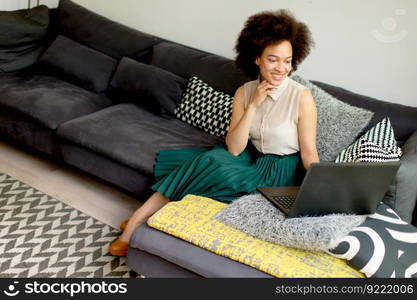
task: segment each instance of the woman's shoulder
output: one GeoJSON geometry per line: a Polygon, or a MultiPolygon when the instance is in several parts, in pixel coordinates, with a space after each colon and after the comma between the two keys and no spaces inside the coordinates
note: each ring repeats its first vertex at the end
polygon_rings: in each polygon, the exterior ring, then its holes
{"type": "Polygon", "coordinates": [[[289,83],[292,87],[294,89],[298,92],[295,94],[298,100],[299,105],[304,106],[311,106],[311,103],[315,101],[314,100],[311,90],[307,87],[291,78],[288,79],[290,79],[290,83],[289,83]]]}
{"type": "Polygon", "coordinates": [[[255,80],[249,81],[244,83],[241,87],[241,88],[245,90],[253,88],[256,86],[257,86],[258,82],[258,81],[256,78],[255,80]]]}
{"type": "Polygon", "coordinates": [[[289,78],[289,83],[292,87],[301,92],[306,91],[304,90],[309,90],[306,86],[296,81],[290,77],[289,78]]]}
{"type": "Polygon", "coordinates": [[[247,100],[253,92],[256,87],[258,83],[258,80],[254,80],[246,82],[238,88],[235,95],[241,95],[244,99],[245,97],[245,102],[247,102],[247,100]]]}

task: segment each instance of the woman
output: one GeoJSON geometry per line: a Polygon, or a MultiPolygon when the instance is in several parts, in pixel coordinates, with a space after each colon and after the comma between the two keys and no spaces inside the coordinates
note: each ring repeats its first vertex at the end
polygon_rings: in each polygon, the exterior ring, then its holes
{"type": "Polygon", "coordinates": [[[221,201],[230,202],[243,195],[254,192],[258,186],[287,186],[296,185],[300,179],[300,159],[305,170],[311,163],[319,161],[316,146],[316,132],[317,114],[315,104],[310,91],[288,77],[308,54],[313,43],[310,32],[306,25],[297,21],[290,12],[283,10],[275,12],[266,12],[257,14],[249,18],[239,36],[236,47],[237,54],[236,63],[247,75],[257,79],[246,83],[237,89],[235,93],[229,130],[225,140],[225,145],[219,145],[209,148],[170,150],[162,150],[158,153],[155,171],[156,184],[151,187],[155,192],[131,217],[118,240],[111,244],[109,250],[112,255],[126,256],[130,238],[136,227],[169,202],[179,200],[187,194],[197,194],[221,201]]]}

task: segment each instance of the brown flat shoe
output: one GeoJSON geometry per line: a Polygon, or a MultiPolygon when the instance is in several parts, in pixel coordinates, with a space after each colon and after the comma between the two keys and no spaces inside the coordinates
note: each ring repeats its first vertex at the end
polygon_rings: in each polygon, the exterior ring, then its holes
{"type": "Polygon", "coordinates": [[[114,256],[126,256],[129,247],[129,243],[127,242],[125,242],[119,239],[118,239],[111,244],[110,243],[109,250],[110,254],[114,256]]]}
{"type": "Polygon", "coordinates": [[[122,223],[121,222],[119,229],[120,227],[120,231],[123,232],[126,227],[128,223],[129,219],[124,220],[122,223]]]}

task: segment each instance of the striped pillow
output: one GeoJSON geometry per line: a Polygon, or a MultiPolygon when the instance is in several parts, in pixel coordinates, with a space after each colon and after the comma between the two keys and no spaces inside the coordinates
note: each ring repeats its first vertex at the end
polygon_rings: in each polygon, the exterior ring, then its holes
{"type": "Polygon", "coordinates": [[[398,161],[400,157],[398,153],[393,153],[391,150],[383,148],[377,144],[369,141],[365,139],[360,139],[359,142],[360,144],[358,148],[358,152],[354,154],[356,162],[379,162],[394,161],[398,161]]]}
{"type": "Polygon", "coordinates": [[[396,141],[394,136],[394,132],[388,117],[386,117],[363,135],[351,145],[342,151],[335,160],[338,164],[339,162],[374,161],[382,161],[399,160],[402,154],[401,149],[396,145],[396,141]]]}

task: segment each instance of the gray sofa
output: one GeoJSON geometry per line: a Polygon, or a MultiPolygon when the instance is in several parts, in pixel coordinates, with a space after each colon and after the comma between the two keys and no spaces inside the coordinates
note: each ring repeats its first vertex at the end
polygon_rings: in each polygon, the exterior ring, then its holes
{"type": "MultiPolygon", "coordinates": [[[[172,42],[129,28],[98,15],[68,0],[61,0],[58,9],[49,11],[50,19],[48,34],[44,41],[44,51],[37,63],[23,70],[10,73],[0,73],[0,134],[5,140],[40,152],[53,159],[68,163],[124,190],[141,199],[148,197],[152,191],[148,188],[154,182],[153,167],[158,149],[210,146],[224,142],[220,138],[210,135],[175,118],[173,111],[180,98],[189,77],[196,75],[217,90],[233,95],[234,91],[247,80],[236,68],[232,60],[172,42]],[[160,78],[156,86],[148,79],[160,78]]],[[[132,238],[127,260],[129,266],[141,274],[152,277],[268,277],[269,275],[247,266],[217,255],[142,224],[132,238]]],[[[389,116],[400,144],[404,143],[417,128],[417,108],[387,102],[356,94],[339,87],[316,81],[312,82],[342,101],[374,111],[375,115],[365,130],[376,124],[385,116],[389,116]]],[[[416,209],[412,223],[417,223],[416,209]]]]}

